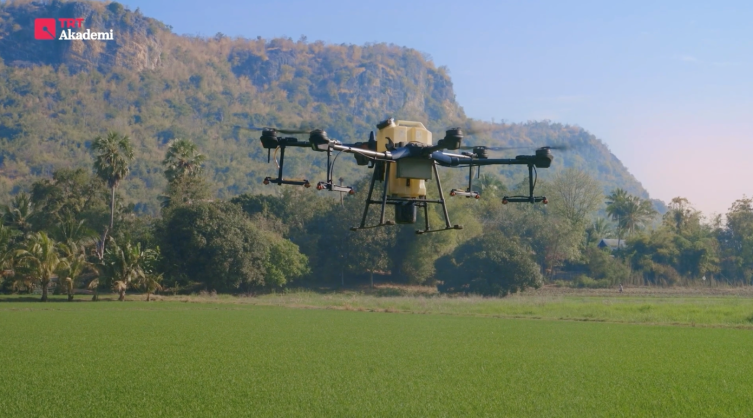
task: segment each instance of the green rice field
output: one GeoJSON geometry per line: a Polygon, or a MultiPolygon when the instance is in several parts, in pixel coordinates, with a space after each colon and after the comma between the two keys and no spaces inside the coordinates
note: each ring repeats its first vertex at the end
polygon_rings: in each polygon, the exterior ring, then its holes
{"type": "Polygon", "coordinates": [[[0,416],[176,416],[372,416],[376,417],[507,416],[521,417],[642,416],[673,417],[749,416],[753,408],[753,331],[743,324],[718,322],[727,304],[734,315],[753,316],[753,307],[747,298],[717,298],[705,305],[694,298],[680,298],[681,310],[714,308],[704,327],[646,324],[619,313],[610,321],[611,308],[661,311],[669,302],[653,302],[649,297],[606,305],[601,298],[530,299],[531,309],[539,309],[538,319],[511,317],[488,311],[494,303],[525,305],[523,300],[479,300],[474,312],[459,299],[446,300],[416,297],[383,298],[383,303],[404,304],[378,310],[368,295],[342,309],[322,295],[298,294],[294,300],[255,298],[248,304],[229,298],[190,303],[176,299],[157,302],[0,302],[0,416]],[[569,308],[577,313],[579,306],[605,305],[606,318],[593,318],[589,321],[556,319],[569,308]],[[398,312],[421,312],[417,305],[436,303],[420,314],[398,312]],[[300,309],[303,305],[314,307],[338,309],[300,309]]]}

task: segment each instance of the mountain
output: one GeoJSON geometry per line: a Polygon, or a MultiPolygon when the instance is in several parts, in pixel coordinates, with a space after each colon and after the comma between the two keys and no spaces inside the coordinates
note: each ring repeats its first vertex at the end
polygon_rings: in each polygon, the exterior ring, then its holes
{"type": "MultiPolygon", "coordinates": [[[[168,142],[179,137],[193,140],[207,156],[207,171],[219,198],[226,198],[240,193],[269,191],[260,181],[275,172],[274,165],[268,165],[257,135],[234,129],[236,125],[299,128],[325,127],[330,136],[347,142],[365,140],[378,121],[390,117],[424,122],[439,137],[447,126],[485,123],[470,120],[456,100],[447,68],[437,67],[425,55],[412,49],[388,44],[336,45],[284,38],[260,39],[231,38],[219,33],[210,39],[172,34],[170,26],[113,2],[62,2],[40,3],[16,1],[0,3],[0,188],[0,199],[29,187],[34,180],[62,167],[92,166],[88,146],[95,137],[113,129],[133,138],[137,156],[123,190],[138,212],[159,213],[158,197],[165,185],[160,163],[168,142]],[[34,40],[34,23],[37,18],[82,18],[83,30],[113,31],[114,40],[34,40]]],[[[495,125],[494,134],[469,139],[469,143],[536,145],[565,142],[583,145],[573,152],[557,154],[557,167],[576,165],[592,171],[604,183],[606,191],[618,186],[646,198],[649,194],[602,142],[581,128],[546,122],[495,125]]],[[[286,160],[288,172],[315,181],[324,179],[324,155],[294,149],[286,160]]],[[[348,158],[338,164],[338,175],[355,181],[366,174],[348,158]]],[[[500,168],[498,174],[509,181],[518,180],[521,173],[500,168]]]]}

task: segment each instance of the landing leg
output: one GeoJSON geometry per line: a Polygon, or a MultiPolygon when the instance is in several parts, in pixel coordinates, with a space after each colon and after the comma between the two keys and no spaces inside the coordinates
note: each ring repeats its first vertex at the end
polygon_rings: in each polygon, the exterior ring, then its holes
{"type": "Polygon", "coordinates": [[[446,223],[446,228],[448,229],[452,228],[452,226],[449,217],[448,211],[446,205],[439,175],[437,168],[436,163],[433,164],[433,169],[435,177],[436,177],[439,194],[439,199],[441,203],[446,223]]]}
{"type": "Polygon", "coordinates": [[[383,183],[383,187],[384,187],[383,191],[381,211],[380,220],[380,225],[385,225],[385,214],[387,198],[387,193],[389,184],[390,164],[386,162],[385,173],[385,180],[383,183]]]}
{"type": "MultiPolygon", "coordinates": [[[[378,173],[375,167],[373,174],[367,198],[361,223],[359,228],[364,228],[367,219],[369,207],[371,201],[376,179],[378,173]]],[[[354,230],[356,229],[351,228],[354,230]]]]}

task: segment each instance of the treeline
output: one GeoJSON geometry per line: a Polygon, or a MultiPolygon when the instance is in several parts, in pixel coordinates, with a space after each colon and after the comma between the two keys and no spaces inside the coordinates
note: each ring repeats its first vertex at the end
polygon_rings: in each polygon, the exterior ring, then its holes
{"type": "MultiPolygon", "coordinates": [[[[50,286],[72,298],[77,289],[112,290],[123,299],[130,288],[150,294],[156,291],[175,293],[208,290],[233,293],[251,293],[282,289],[293,284],[328,286],[369,282],[376,274],[384,281],[438,286],[441,292],[502,296],[548,282],[571,286],[606,287],[620,283],[674,285],[708,281],[750,285],[753,272],[753,201],[745,197],[732,204],[724,224],[720,217],[708,222],[681,197],[672,200],[658,227],[652,228],[659,215],[649,201],[617,188],[605,197],[602,185],[586,172],[573,167],[563,170],[539,186],[550,201],[549,205],[502,204],[502,195],[519,191],[509,190],[496,174],[482,174],[475,187],[483,199],[449,198],[451,223],[464,225],[464,229],[417,236],[413,224],[351,232],[350,227],[360,223],[367,177],[356,184],[357,195],[322,195],[306,188],[283,188],[276,194],[243,194],[228,200],[212,198],[203,167],[206,159],[195,144],[186,140],[171,141],[161,162],[166,185],[161,196],[161,216],[136,215],[132,204],[124,204],[120,191],[129,183],[134,157],[130,138],[114,132],[92,140],[93,169],[62,169],[32,185],[30,194],[20,193],[1,208],[0,247],[4,292],[30,292],[40,288],[45,301],[50,286]]],[[[441,171],[444,184],[464,181],[462,170],[441,171]]],[[[442,223],[440,212],[435,208],[429,211],[430,222],[437,227],[442,223]]],[[[371,210],[370,224],[376,223],[377,210],[371,210]]],[[[429,182],[429,198],[438,196],[429,182]]]]}

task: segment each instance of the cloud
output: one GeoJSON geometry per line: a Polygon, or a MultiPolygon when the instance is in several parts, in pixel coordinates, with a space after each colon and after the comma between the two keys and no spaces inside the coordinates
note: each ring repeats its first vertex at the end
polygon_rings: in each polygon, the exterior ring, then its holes
{"type": "Polygon", "coordinates": [[[677,55],[673,58],[686,62],[691,62],[696,63],[701,61],[696,58],[696,57],[689,55],[677,55]]]}

